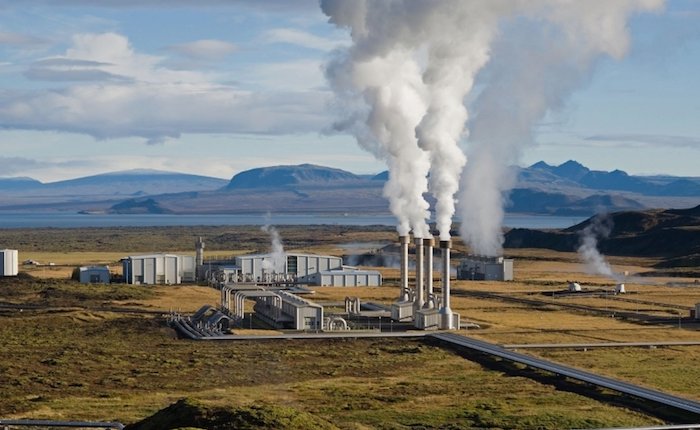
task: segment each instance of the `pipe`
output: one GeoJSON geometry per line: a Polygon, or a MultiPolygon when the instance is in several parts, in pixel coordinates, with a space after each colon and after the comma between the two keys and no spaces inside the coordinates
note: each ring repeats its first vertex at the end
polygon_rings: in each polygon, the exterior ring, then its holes
{"type": "Polygon", "coordinates": [[[450,252],[451,244],[450,240],[440,240],[440,246],[442,253],[442,305],[439,311],[441,323],[441,328],[449,330],[454,328],[452,312],[450,306],[450,252]]]}
{"type": "Polygon", "coordinates": [[[408,271],[408,252],[409,236],[399,236],[401,261],[400,272],[401,280],[399,301],[409,301],[408,271]]]}
{"type": "Polygon", "coordinates": [[[424,241],[423,238],[414,238],[414,242],[416,247],[415,252],[416,258],[415,285],[415,293],[414,310],[418,310],[422,308],[425,302],[424,293],[424,249],[423,245],[424,241]]]}
{"type": "Polygon", "coordinates": [[[433,249],[435,242],[433,238],[424,239],[425,251],[425,284],[426,296],[425,294],[426,301],[423,308],[434,308],[435,306],[433,292],[433,249]]]}

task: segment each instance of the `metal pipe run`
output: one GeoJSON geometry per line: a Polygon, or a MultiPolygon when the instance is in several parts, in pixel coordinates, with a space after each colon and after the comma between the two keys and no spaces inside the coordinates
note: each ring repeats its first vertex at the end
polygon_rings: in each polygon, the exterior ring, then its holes
{"type": "Polygon", "coordinates": [[[424,248],[423,244],[424,242],[423,238],[414,238],[414,242],[416,247],[415,252],[416,258],[415,285],[415,293],[414,310],[418,310],[422,308],[425,302],[424,291],[424,248]]]}
{"type": "Polygon", "coordinates": [[[442,253],[442,274],[441,278],[442,286],[442,305],[439,311],[441,318],[441,329],[454,329],[452,313],[450,306],[450,258],[451,240],[440,240],[440,246],[442,253]]]}

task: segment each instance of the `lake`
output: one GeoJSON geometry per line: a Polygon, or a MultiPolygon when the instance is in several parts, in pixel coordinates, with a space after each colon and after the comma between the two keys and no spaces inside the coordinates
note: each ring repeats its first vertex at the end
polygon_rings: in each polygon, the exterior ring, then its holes
{"type": "MultiPolygon", "coordinates": [[[[327,214],[244,214],[228,215],[224,214],[206,215],[140,214],[136,215],[116,214],[41,213],[0,213],[0,228],[39,228],[43,227],[66,228],[91,227],[123,227],[217,225],[311,225],[315,224],[332,225],[386,225],[391,226],[396,225],[394,216],[388,215],[371,215],[351,214],[347,215],[327,214]]],[[[505,227],[518,228],[566,228],[583,221],[585,217],[507,214],[504,221],[505,227]]]]}

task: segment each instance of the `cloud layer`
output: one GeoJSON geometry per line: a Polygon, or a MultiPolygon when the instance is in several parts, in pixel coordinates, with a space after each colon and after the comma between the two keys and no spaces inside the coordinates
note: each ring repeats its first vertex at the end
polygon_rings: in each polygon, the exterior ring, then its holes
{"type": "MultiPolygon", "coordinates": [[[[166,67],[166,58],[137,52],[125,36],[115,33],[74,35],[71,46],[62,55],[42,59],[31,64],[23,75],[34,81],[63,82],[68,86],[48,89],[22,90],[7,90],[0,92],[0,122],[7,128],[62,131],[84,133],[99,139],[139,136],[154,144],[187,133],[291,133],[320,130],[327,123],[323,113],[328,94],[321,90],[270,90],[254,91],[221,83],[224,77],[215,73],[173,69],[166,67]]],[[[194,57],[210,59],[231,53],[236,49],[232,44],[213,40],[200,40],[172,47],[179,52],[194,57]]]]}

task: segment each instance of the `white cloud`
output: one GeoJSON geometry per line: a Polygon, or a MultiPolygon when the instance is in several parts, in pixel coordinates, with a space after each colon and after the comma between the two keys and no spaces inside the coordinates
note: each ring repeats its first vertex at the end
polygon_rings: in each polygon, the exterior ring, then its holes
{"type": "Polygon", "coordinates": [[[589,136],[584,139],[589,142],[604,142],[613,145],[617,144],[621,146],[658,147],[682,148],[681,147],[700,149],[700,137],[668,135],[638,134],[630,133],[621,133],[619,134],[602,134],[589,136]]]}
{"type": "Polygon", "coordinates": [[[29,35],[18,33],[0,31],[0,45],[6,45],[18,47],[23,47],[43,45],[47,43],[46,40],[29,35]]]}
{"type": "Polygon", "coordinates": [[[329,39],[325,38],[300,30],[292,28],[278,28],[269,30],[264,34],[263,39],[266,43],[284,43],[321,51],[329,51],[334,49],[346,42],[345,40],[329,39]]]}
{"type": "Polygon", "coordinates": [[[204,60],[217,60],[229,55],[237,50],[237,46],[232,43],[220,40],[210,39],[204,39],[171,46],[169,49],[180,54],[190,58],[204,60]]]}
{"type": "Polygon", "coordinates": [[[112,138],[134,136],[142,137],[151,142],[159,142],[168,137],[178,137],[184,133],[262,133],[279,134],[321,130],[326,123],[325,108],[329,94],[319,90],[243,91],[218,83],[216,75],[193,71],[173,70],[163,66],[165,58],[136,52],[124,36],[114,33],[82,34],[73,37],[73,46],[62,56],[52,57],[36,63],[26,73],[34,79],[83,81],[63,88],[48,90],[5,91],[0,93],[0,122],[6,128],[37,130],[53,130],[83,133],[99,138],[112,138]]]}

